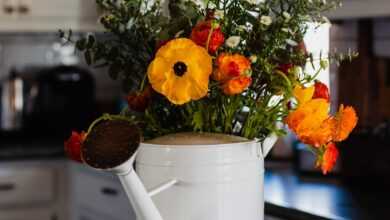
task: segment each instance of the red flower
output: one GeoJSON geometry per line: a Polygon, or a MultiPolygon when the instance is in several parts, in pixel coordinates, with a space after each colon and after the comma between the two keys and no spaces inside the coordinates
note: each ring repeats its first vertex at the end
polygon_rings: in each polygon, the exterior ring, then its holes
{"type": "Polygon", "coordinates": [[[326,147],[326,149],[322,157],[317,163],[318,166],[320,166],[322,171],[324,175],[331,171],[336,163],[339,155],[339,152],[335,144],[333,143],[329,143],[326,147]]]}
{"type": "Polygon", "coordinates": [[[315,91],[313,97],[313,99],[320,98],[327,100],[328,103],[330,100],[330,96],[328,87],[324,83],[317,81],[315,83],[315,91]]]}
{"type": "Polygon", "coordinates": [[[209,39],[209,41],[208,49],[211,54],[215,54],[219,47],[223,44],[225,39],[220,27],[214,28],[211,34],[210,39],[209,38],[209,34],[212,28],[212,22],[213,21],[209,20],[208,21],[204,21],[197,24],[193,29],[191,35],[191,40],[192,40],[197,44],[204,47],[207,47],[207,43],[209,39]]]}
{"type": "Polygon", "coordinates": [[[286,74],[288,74],[289,70],[294,67],[294,65],[290,63],[286,63],[288,64],[280,64],[277,68],[278,70],[286,74]]]}
{"type": "Polygon", "coordinates": [[[81,132],[80,134],[74,131],[72,131],[72,133],[70,137],[67,141],[64,142],[64,145],[65,151],[68,157],[72,160],[82,163],[81,151],[81,147],[86,137],[86,133],[85,132],[81,132]]]}
{"type": "Polygon", "coordinates": [[[139,112],[144,112],[150,104],[152,92],[152,89],[149,85],[142,93],[136,92],[131,93],[127,96],[127,100],[129,108],[132,110],[139,112]]]}

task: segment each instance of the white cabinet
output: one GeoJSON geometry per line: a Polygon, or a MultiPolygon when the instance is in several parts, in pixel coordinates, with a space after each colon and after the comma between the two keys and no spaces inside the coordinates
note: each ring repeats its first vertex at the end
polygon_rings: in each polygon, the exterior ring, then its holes
{"type": "Polygon", "coordinates": [[[59,29],[72,29],[76,31],[92,31],[97,29],[98,9],[95,0],[0,0],[0,31],[28,31],[56,31],[59,29]]]}
{"type": "Polygon", "coordinates": [[[68,220],[67,184],[67,170],[65,161],[60,160],[56,161],[30,161],[0,162],[0,220],[68,220]]]}
{"type": "Polygon", "coordinates": [[[326,15],[331,19],[347,19],[357,18],[380,17],[385,17],[390,15],[390,4],[389,0],[342,0],[342,7],[335,10],[326,15]]]}
{"type": "Polygon", "coordinates": [[[54,170],[47,168],[43,169],[33,168],[29,168],[21,170],[17,169],[10,168],[0,169],[0,206],[23,205],[28,205],[36,203],[48,203],[54,201],[54,193],[55,185],[54,187],[55,175],[54,170]]]}
{"type": "Polygon", "coordinates": [[[105,173],[101,171],[96,171],[84,166],[72,163],[71,168],[71,199],[70,199],[72,214],[72,220],[135,220],[135,215],[132,209],[129,201],[117,177],[108,173],[105,173]]]}
{"type": "Polygon", "coordinates": [[[27,220],[25,219],[32,220],[49,220],[58,219],[56,215],[56,214],[53,213],[47,210],[29,210],[24,209],[23,211],[19,210],[2,210],[0,216],[0,220],[27,220]]]}

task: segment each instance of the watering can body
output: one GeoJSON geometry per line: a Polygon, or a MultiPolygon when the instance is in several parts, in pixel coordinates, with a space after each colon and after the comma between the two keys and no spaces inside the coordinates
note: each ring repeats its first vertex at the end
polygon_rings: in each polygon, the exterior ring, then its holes
{"type": "MultiPolygon", "coordinates": [[[[160,191],[151,198],[164,220],[235,220],[239,219],[252,220],[262,220],[264,215],[263,183],[264,163],[263,158],[276,141],[276,137],[267,138],[263,143],[248,140],[240,142],[214,144],[172,144],[142,143],[138,150],[136,160],[136,171],[146,188],[150,189],[168,182],[174,183],[160,191]]],[[[150,220],[148,219],[137,219],[141,220],[150,220]]]]}

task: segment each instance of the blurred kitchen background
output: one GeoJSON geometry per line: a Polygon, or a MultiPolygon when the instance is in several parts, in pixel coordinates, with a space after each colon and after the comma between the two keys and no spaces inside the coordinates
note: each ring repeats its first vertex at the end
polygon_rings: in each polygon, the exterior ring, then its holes
{"type": "MultiPolygon", "coordinates": [[[[111,80],[105,70],[88,67],[72,45],[63,45],[58,36],[58,29],[72,29],[76,37],[98,32],[100,28],[97,24],[99,12],[93,0],[0,0],[0,206],[0,220],[135,220],[128,201],[116,177],[96,172],[67,160],[63,150],[63,142],[70,134],[72,127],[80,130],[87,127],[93,118],[104,112],[117,113],[124,104],[120,84],[111,80]]],[[[343,0],[344,7],[329,15],[332,24],[306,40],[308,49],[314,48],[332,52],[346,52],[350,50],[359,52],[360,56],[351,63],[343,63],[339,66],[333,65],[320,76],[330,84],[333,109],[340,103],[356,106],[360,119],[358,127],[347,142],[342,144],[340,161],[332,174],[324,176],[314,167],[315,158],[291,135],[278,141],[266,163],[267,170],[265,178],[266,219],[274,220],[289,219],[387,219],[387,208],[390,203],[389,191],[390,179],[390,104],[390,3],[386,0],[343,0]]]]}

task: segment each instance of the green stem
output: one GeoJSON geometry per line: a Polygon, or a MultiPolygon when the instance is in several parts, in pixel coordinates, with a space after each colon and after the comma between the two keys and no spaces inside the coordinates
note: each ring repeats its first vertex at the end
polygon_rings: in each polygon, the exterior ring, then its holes
{"type": "Polygon", "coordinates": [[[206,50],[209,51],[209,45],[213,31],[214,31],[214,28],[212,23],[211,21],[211,25],[210,23],[211,27],[210,32],[209,32],[206,44],[206,50]]]}
{"type": "Polygon", "coordinates": [[[102,116],[98,118],[94,121],[91,124],[88,129],[87,134],[89,134],[92,130],[99,122],[109,120],[122,120],[130,122],[132,122],[128,117],[120,115],[116,115],[104,114],[102,116]]]}

